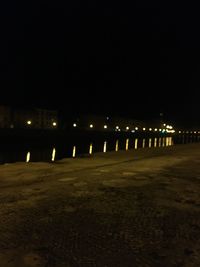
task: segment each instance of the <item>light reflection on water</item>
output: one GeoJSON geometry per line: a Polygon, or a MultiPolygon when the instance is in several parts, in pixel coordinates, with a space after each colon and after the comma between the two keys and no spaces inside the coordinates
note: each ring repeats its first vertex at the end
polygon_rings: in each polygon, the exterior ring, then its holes
{"type": "Polygon", "coordinates": [[[75,158],[76,156],[76,146],[73,146],[72,157],[75,158]]]}
{"type": "Polygon", "coordinates": [[[56,152],[56,148],[53,148],[52,153],[52,162],[55,161],[56,152]]]}
{"type": "Polygon", "coordinates": [[[137,149],[138,147],[138,137],[137,139],[136,137],[135,142],[134,148],[137,149]]]}
{"type": "Polygon", "coordinates": [[[105,141],[104,144],[103,148],[103,152],[106,153],[107,151],[107,141],[105,141]]]}
{"type": "Polygon", "coordinates": [[[30,163],[30,152],[27,152],[26,159],[27,164],[29,161],[30,163]]]}
{"type": "Polygon", "coordinates": [[[162,139],[160,136],[158,143],[158,146],[161,147],[162,139]]]}
{"type": "Polygon", "coordinates": [[[149,148],[151,148],[152,144],[152,140],[153,139],[149,138],[149,148]]]}
{"type": "Polygon", "coordinates": [[[116,153],[119,149],[119,140],[116,140],[115,149],[116,153]]]}
{"type": "Polygon", "coordinates": [[[154,147],[157,147],[157,138],[155,138],[154,141],[154,147]]]}
{"type": "Polygon", "coordinates": [[[129,139],[126,139],[126,143],[125,150],[127,151],[129,148],[129,139]]]}
{"type": "Polygon", "coordinates": [[[93,145],[94,144],[90,143],[89,150],[89,154],[92,155],[93,151],[93,145]]]}
{"type": "Polygon", "coordinates": [[[75,158],[79,155],[84,154],[94,154],[94,145],[95,147],[95,152],[99,152],[103,151],[105,153],[109,151],[118,151],[121,149],[126,151],[139,149],[146,148],[156,148],[167,147],[172,146],[177,143],[184,144],[196,142],[200,142],[200,136],[193,136],[193,139],[191,139],[191,135],[184,135],[178,136],[175,140],[171,136],[167,137],[155,137],[137,138],[115,139],[113,140],[111,139],[99,141],[88,142],[88,144],[85,142],[75,143],[72,147],[69,142],[68,146],[59,146],[55,145],[53,148],[35,149],[30,147],[21,151],[18,149],[9,151],[5,150],[4,154],[0,152],[0,163],[7,163],[12,162],[23,161],[27,163],[30,162],[44,161],[53,162],[60,159],[68,157],[75,158]]]}
{"type": "Polygon", "coordinates": [[[142,143],[142,148],[145,148],[145,142],[146,144],[145,138],[143,138],[142,143]]]}

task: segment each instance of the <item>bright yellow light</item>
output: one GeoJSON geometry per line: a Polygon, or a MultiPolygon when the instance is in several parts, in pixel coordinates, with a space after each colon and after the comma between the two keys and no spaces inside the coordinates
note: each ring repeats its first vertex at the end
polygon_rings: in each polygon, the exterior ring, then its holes
{"type": "Polygon", "coordinates": [[[93,128],[94,127],[93,124],[90,124],[90,128],[93,128]]]}
{"type": "Polygon", "coordinates": [[[156,132],[159,130],[156,128],[153,130],[156,132]]]}
{"type": "Polygon", "coordinates": [[[179,135],[181,132],[182,131],[179,131],[179,135]]]}
{"type": "Polygon", "coordinates": [[[152,131],[152,128],[149,128],[149,131],[152,131]]]}
{"type": "Polygon", "coordinates": [[[73,148],[72,157],[75,158],[76,156],[76,146],[73,146],[73,148]]]}
{"type": "Polygon", "coordinates": [[[126,130],[129,130],[129,126],[128,127],[127,125],[126,130]]]}
{"type": "Polygon", "coordinates": [[[147,130],[145,129],[147,128],[143,128],[143,131],[147,130]]]}
{"type": "Polygon", "coordinates": [[[54,127],[58,125],[57,124],[56,122],[53,122],[53,125],[54,127]]]}
{"type": "Polygon", "coordinates": [[[109,127],[106,125],[104,125],[104,129],[107,129],[109,127]]]}
{"type": "Polygon", "coordinates": [[[30,121],[29,119],[27,122],[28,125],[31,125],[32,123],[31,119],[30,121]]]}
{"type": "Polygon", "coordinates": [[[117,131],[119,128],[119,126],[116,126],[117,131]]]}
{"type": "Polygon", "coordinates": [[[159,129],[160,133],[162,130],[163,129],[159,129]]]}
{"type": "Polygon", "coordinates": [[[73,127],[77,127],[77,124],[75,123],[74,122],[73,127]]]}
{"type": "Polygon", "coordinates": [[[138,127],[135,127],[136,132],[138,129],[138,127]]]}
{"type": "Polygon", "coordinates": [[[165,127],[166,125],[164,122],[163,126],[165,127]]]}
{"type": "Polygon", "coordinates": [[[27,164],[30,160],[30,152],[27,152],[26,159],[27,164]]]}

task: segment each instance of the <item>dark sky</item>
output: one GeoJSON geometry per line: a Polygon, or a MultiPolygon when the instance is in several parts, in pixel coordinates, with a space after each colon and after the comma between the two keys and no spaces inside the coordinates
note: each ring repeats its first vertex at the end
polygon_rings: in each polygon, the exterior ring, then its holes
{"type": "Polygon", "coordinates": [[[168,2],[153,5],[150,1],[91,1],[41,1],[1,1],[0,11],[1,27],[0,78],[1,91],[0,104],[24,105],[57,108],[66,113],[83,113],[87,112],[145,118],[152,118],[159,117],[160,112],[164,112],[164,118],[169,119],[176,123],[181,122],[187,124],[200,124],[200,109],[198,93],[200,86],[199,74],[200,70],[200,32],[199,9],[195,6],[172,4],[168,2]]]}

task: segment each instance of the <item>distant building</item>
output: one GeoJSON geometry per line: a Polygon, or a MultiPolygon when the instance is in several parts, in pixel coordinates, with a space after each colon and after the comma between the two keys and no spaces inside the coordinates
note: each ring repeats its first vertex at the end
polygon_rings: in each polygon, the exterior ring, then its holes
{"type": "Polygon", "coordinates": [[[28,129],[28,128],[35,129],[56,129],[58,126],[58,112],[55,110],[51,110],[32,108],[34,109],[26,108],[28,109],[17,108],[13,108],[4,106],[0,106],[0,128],[7,128],[28,129]]]}
{"type": "Polygon", "coordinates": [[[11,126],[11,108],[6,106],[0,106],[0,128],[10,128],[11,126]]]}
{"type": "Polygon", "coordinates": [[[35,110],[36,116],[36,126],[37,128],[48,129],[57,128],[58,126],[58,112],[54,110],[38,109],[35,110]]]}

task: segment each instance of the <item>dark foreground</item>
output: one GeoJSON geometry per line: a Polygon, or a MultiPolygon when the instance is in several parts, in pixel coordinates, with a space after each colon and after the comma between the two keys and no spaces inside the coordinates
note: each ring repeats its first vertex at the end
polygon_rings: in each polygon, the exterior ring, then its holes
{"type": "Polygon", "coordinates": [[[146,149],[135,151],[99,154],[91,158],[69,159],[52,164],[44,163],[23,163],[0,165],[0,267],[33,267],[37,266],[54,267],[173,267],[200,267],[200,144],[191,144],[162,148],[146,149]]]}

